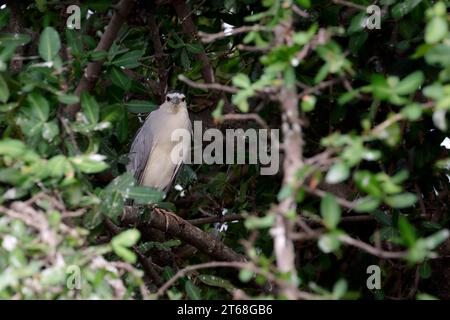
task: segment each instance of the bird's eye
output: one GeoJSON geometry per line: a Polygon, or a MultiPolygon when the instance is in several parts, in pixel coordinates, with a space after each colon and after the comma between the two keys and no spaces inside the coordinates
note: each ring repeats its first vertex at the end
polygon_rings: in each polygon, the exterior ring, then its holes
{"type": "Polygon", "coordinates": [[[169,102],[171,99],[168,95],[166,98],[166,102],[167,100],[169,102]]]}
{"type": "Polygon", "coordinates": [[[185,101],[185,97],[184,96],[181,100],[183,103],[185,101]]]}

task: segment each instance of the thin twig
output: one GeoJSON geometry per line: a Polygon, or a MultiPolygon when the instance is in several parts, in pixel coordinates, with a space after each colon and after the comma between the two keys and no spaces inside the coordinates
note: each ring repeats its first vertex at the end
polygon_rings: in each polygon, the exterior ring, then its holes
{"type": "Polygon", "coordinates": [[[188,220],[186,221],[193,225],[199,225],[213,223],[223,223],[231,221],[236,221],[245,219],[245,217],[241,215],[235,214],[233,215],[229,215],[217,216],[200,218],[188,220]]]}
{"type": "Polygon", "coordinates": [[[366,7],[365,6],[356,4],[348,1],[342,0],[333,0],[334,3],[343,5],[348,7],[355,8],[359,10],[361,10],[365,11],[366,9],[366,7]]]}
{"type": "Polygon", "coordinates": [[[341,77],[339,78],[333,79],[326,81],[322,82],[317,85],[316,86],[305,89],[302,93],[299,94],[299,99],[301,99],[306,96],[311,94],[316,93],[321,90],[325,89],[343,81],[345,78],[346,77],[341,77]]]}
{"type": "Polygon", "coordinates": [[[208,90],[216,90],[225,92],[230,93],[236,93],[240,90],[239,89],[235,87],[223,85],[218,83],[201,83],[195,82],[189,79],[183,75],[179,75],[178,78],[181,81],[194,88],[208,90]]]}
{"type": "MultiPolygon", "coordinates": [[[[248,269],[267,278],[268,281],[273,282],[278,282],[282,281],[275,277],[273,274],[262,269],[249,262],[229,262],[215,261],[194,265],[192,265],[180,270],[170,279],[166,283],[162,285],[154,295],[155,300],[160,297],[172,286],[177,282],[177,280],[183,277],[190,272],[201,269],[218,268],[223,267],[239,269],[248,269]]],[[[317,299],[317,296],[307,292],[300,291],[298,290],[297,294],[297,298],[302,299],[317,299]]]]}
{"type": "Polygon", "coordinates": [[[262,128],[269,129],[269,127],[264,119],[260,118],[262,117],[255,113],[249,113],[247,114],[227,114],[223,115],[220,119],[223,121],[242,121],[253,120],[259,124],[262,128]]]}
{"type": "Polygon", "coordinates": [[[399,259],[407,257],[408,251],[396,252],[385,251],[378,248],[372,246],[362,241],[352,238],[346,235],[342,235],[337,238],[342,242],[360,249],[370,254],[378,257],[384,259],[399,259]]]}
{"type": "Polygon", "coordinates": [[[223,31],[218,33],[212,34],[201,32],[198,33],[201,38],[203,42],[208,43],[224,38],[235,35],[243,33],[245,33],[257,31],[269,31],[272,29],[265,27],[263,27],[259,25],[253,25],[251,26],[243,26],[235,28],[230,29],[226,31],[223,31]]]}
{"type": "MultiPolygon", "coordinates": [[[[307,193],[323,198],[327,194],[325,191],[318,189],[314,189],[306,185],[304,185],[303,188],[307,193]]],[[[336,197],[336,199],[337,203],[343,207],[344,207],[351,210],[354,209],[355,205],[354,203],[345,199],[338,197],[336,197]]]]}

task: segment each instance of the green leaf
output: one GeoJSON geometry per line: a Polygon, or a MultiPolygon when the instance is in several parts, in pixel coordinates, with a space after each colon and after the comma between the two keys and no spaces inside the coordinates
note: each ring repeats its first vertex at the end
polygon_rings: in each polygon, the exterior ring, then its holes
{"type": "Polygon", "coordinates": [[[278,201],[282,201],[288,198],[289,197],[293,195],[294,189],[291,184],[288,184],[282,187],[277,195],[277,199],[278,201]]]}
{"type": "Polygon", "coordinates": [[[49,105],[47,101],[42,95],[38,93],[32,92],[27,97],[27,101],[29,105],[30,109],[30,113],[28,116],[32,116],[37,119],[43,122],[47,121],[47,120],[49,116],[49,105]]]}
{"type": "Polygon", "coordinates": [[[450,45],[448,44],[438,44],[427,52],[425,56],[425,59],[428,64],[441,66],[442,67],[447,67],[450,63],[450,45]]]}
{"type": "Polygon", "coordinates": [[[70,162],[65,156],[61,155],[57,155],[48,160],[48,164],[47,164],[50,169],[51,167],[51,175],[54,177],[62,177],[63,175],[74,171],[70,162]]]}
{"type": "Polygon", "coordinates": [[[440,299],[432,295],[425,293],[418,293],[416,297],[417,300],[438,300],[440,299]]]}
{"type": "Polygon", "coordinates": [[[61,103],[68,105],[75,104],[79,102],[79,100],[80,100],[78,96],[74,95],[61,94],[57,96],[58,101],[61,103]]]}
{"type": "Polygon", "coordinates": [[[46,27],[41,34],[39,44],[39,56],[46,61],[51,61],[55,58],[59,51],[61,47],[60,38],[58,32],[54,28],[50,27],[46,27]]]}
{"type": "Polygon", "coordinates": [[[162,200],[164,196],[164,193],[156,188],[140,186],[133,186],[126,189],[123,193],[124,197],[129,199],[133,199],[137,204],[153,204],[157,202],[162,200]]]}
{"type": "Polygon", "coordinates": [[[102,202],[100,204],[98,212],[102,213],[113,220],[113,221],[118,222],[119,216],[123,213],[124,207],[124,198],[120,192],[113,190],[115,191],[102,192],[101,197],[102,202]]]}
{"type": "Polygon", "coordinates": [[[251,92],[247,89],[246,89],[239,91],[237,94],[233,95],[232,99],[233,103],[237,105],[240,110],[245,113],[249,111],[249,106],[248,101],[247,99],[251,96],[251,92]]]}
{"type": "Polygon", "coordinates": [[[181,62],[182,67],[186,70],[189,70],[190,68],[191,63],[190,62],[189,56],[186,49],[182,48],[180,56],[181,62]]]}
{"type": "Polygon", "coordinates": [[[350,170],[348,166],[343,162],[341,161],[337,161],[339,162],[334,163],[329,170],[325,178],[326,182],[331,184],[335,184],[344,181],[348,178],[350,174],[350,170]]]}
{"type": "Polygon", "coordinates": [[[253,278],[254,274],[254,272],[252,270],[248,269],[241,269],[239,273],[239,278],[243,283],[247,283],[248,282],[253,278]]]}
{"type": "Polygon", "coordinates": [[[136,244],[140,238],[140,232],[136,229],[129,229],[122,232],[114,237],[111,241],[111,245],[115,253],[121,257],[126,261],[131,263],[135,263],[137,259],[136,254],[128,249],[136,244]]]}
{"type": "Polygon", "coordinates": [[[367,40],[369,36],[369,34],[370,33],[362,31],[364,32],[360,32],[356,33],[350,37],[349,42],[349,48],[350,52],[354,54],[358,53],[359,50],[364,44],[367,40]]]}
{"type": "Polygon", "coordinates": [[[0,112],[7,112],[11,111],[17,107],[17,103],[8,103],[6,104],[0,105],[0,112]]]}
{"type": "Polygon", "coordinates": [[[397,19],[402,17],[412,11],[416,6],[422,2],[422,0],[402,0],[392,8],[392,11],[391,11],[393,18],[397,19]]]}
{"type": "Polygon", "coordinates": [[[200,289],[196,286],[189,280],[185,282],[185,290],[188,297],[192,300],[202,300],[201,293],[200,289]]]}
{"type": "Polygon", "coordinates": [[[26,145],[22,142],[18,140],[9,139],[5,139],[0,141],[0,155],[5,155],[10,156],[15,158],[16,157],[20,156],[24,153],[26,152],[26,145]]]}
{"type": "Polygon", "coordinates": [[[323,217],[325,226],[329,229],[335,229],[339,223],[341,216],[341,209],[335,198],[332,194],[328,193],[321,200],[320,208],[321,216],[323,217]]]}
{"type": "Polygon", "coordinates": [[[19,45],[21,46],[26,44],[31,41],[31,37],[27,34],[7,33],[0,33],[0,45],[4,46],[13,45],[19,45]]]}
{"type": "Polygon", "coordinates": [[[81,95],[81,105],[83,112],[85,115],[87,119],[90,124],[97,124],[99,120],[99,115],[100,109],[98,104],[95,98],[85,91],[81,95]]]}
{"type": "Polygon", "coordinates": [[[420,266],[419,271],[420,275],[422,279],[428,279],[431,275],[432,271],[430,262],[428,261],[426,261],[420,266]]]}
{"type": "Polygon", "coordinates": [[[339,279],[335,284],[333,287],[333,289],[332,294],[334,299],[340,299],[346,294],[348,287],[347,281],[344,279],[339,279]]]}
{"type": "Polygon", "coordinates": [[[398,225],[399,231],[402,238],[406,243],[407,246],[410,247],[414,244],[417,238],[416,233],[414,228],[405,217],[404,218],[403,216],[399,218],[398,225]]]}
{"type": "Polygon", "coordinates": [[[380,200],[376,198],[368,196],[357,200],[355,208],[356,213],[357,212],[371,212],[376,209],[379,205],[380,204],[380,200]]]}
{"type": "Polygon", "coordinates": [[[235,75],[232,80],[233,85],[242,88],[247,88],[251,86],[251,84],[250,80],[246,74],[240,73],[236,75],[235,75]]]}
{"type": "Polygon", "coordinates": [[[132,100],[126,103],[125,102],[126,109],[127,107],[128,112],[135,113],[149,113],[157,109],[158,107],[155,103],[151,101],[139,100],[132,100]]]}
{"type": "Polygon", "coordinates": [[[113,246],[113,250],[116,254],[127,262],[134,264],[137,260],[137,257],[135,253],[127,248],[122,246],[113,246]]]}
{"type": "Polygon", "coordinates": [[[133,176],[130,172],[126,172],[121,175],[117,177],[106,187],[104,191],[107,192],[117,191],[122,193],[135,184],[135,180],[133,176]]]}
{"type": "Polygon", "coordinates": [[[395,88],[395,92],[400,95],[404,95],[409,94],[414,92],[422,85],[424,78],[423,72],[421,71],[417,71],[413,73],[412,73],[399,82],[395,88]]]}
{"type": "Polygon", "coordinates": [[[340,240],[339,240],[338,236],[332,233],[328,233],[323,235],[319,238],[318,245],[319,249],[323,252],[326,253],[330,253],[335,251],[339,249],[341,244],[340,240]]]}
{"type": "Polygon", "coordinates": [[[71,158],[71,161],[75,167],[79,170],[84,173],[88,173],[88,174],[100,172],[104,170],[109,167],[109,165],[103,161],[105,157],[97,154],[92,154],[94,155],[84,155],[78,156],[71,158]]]}
{"type": "Polygon", "coordinates": [[[44,123],[42,133],[43,138],[48,141],[51,142],[59,133],[59,127],[55,120],[50,122],[48,122],[44,123]]]}
{"type": "Polygon", "coordinates": [[[9,98],[10,93],[9,90],[8,86],[2,75],[0,73],[0,100],[2,103],[6,103],[9,98]]]}
{"type": "Polygon", "coordinates": [[[441,109],[440,109],[433,112],[432,119],[435,126],[439,129],[444,132],[447,130],[446,111],[447,110],[441,109]]]}
{"type": "Polygon", "coordinates": [[[268,214],[262,217],[251,216],[246,219],[244,223],[245,227],[250,230],[268,228],[272,226],[275,221],[275,216],[272,214],[268,214]]]}
{"type": "Polygon", "coordinates": [[[199,280],[205,284],[211,286],[220,287],[225,289],[230,292],[234,291],[236,289],[235,288],[231,282],[222,278],[218,277],[214,275],[208,275],[204,274],[206,275],[198,275],[197,278],[199,280]]]}
{"type": "Polygon", "coordinates": [[[425,244],[428,249],[432,250],[436,248],[445,241],[449,238],[450,233],[448,229],[444,229],[437,232],[426,238],[425,239],[425,244]]]}
{"type": "Polygon", "coordinates": [[[417,196],[414,194],[406,192],[401,194],[386,197],[385,202],[390,206],[394,208],[404,208],[412,206],[417,200],[417,196]]]}
{"type": "Polygon", "coordinates": [[[314,110],[317,100],[317,99],[315,96],[307,95],[305,96],[304,96],[301,102],[301,107],[304,112],[310,112],[313,110],[314,110]]]}
{"type": "Polygon", "coordinates": [[[200,44],[186,44],[185,46],[187,50],[188,51],[195,54],[200,53],[203,51],[203,46],[200,44]]]}
{"type": "Polygon", "coordinates": [[[350,25],[347,31],[348,34],[352,34],[353,33],[362,31],[364,28],[364,23],[366,19],[366,13],[365,11],[361,11],[361,12],[353,16],[352,21],[351,19],[350,25]]]}
{"type": "Polygon", "coordinates": [[[358,96],[359,94],[359,90],[351,90],[341,95],[338,100],[338,104],[340,105],[344,105],[348,103],[358,96]]]}
{"type": "Polygon", "coordinates": [[[131,87],[131,80],[121,69],[114,67],[111,70],[111,79],[113,83],[114,84],[119,87],[125,90],[129,90],[131,87]]]}
{"type": "Polygon", "coordinates": [[[311,5],[311,0],[296,0],[297,3],[302,7],[306,9],[309,9],[311,5]]]}
{"type": "Polygon", "coordinates": [[[90,52],[88,57],[89,59],[89,61],[99,61],[104,60],[107,56],[108,53],[105,51],[96,51],[98,50],[90,52]]]}
{"type": "Polygon", "coordinates": [[[140,232],[136,229],[129,229],[125,231],[124,231],[117,235],[111,240],[111,244],[114,246],[132,247],[133,246],[137,243],[140,238],[140,232]]]}
{"type": "Polygon", "coordinates": [[[401,110],[401,114],[405,116],[408,120],[413,121],[419,120],[422,114],[422,105],[418,103],[413,103],[406,106],[401,110]]]}
{"type": "Polygon", "coordinates": [[[134,50],[129,52],[128,52],[120,56],[115,58],[112,62],[113,65],[129,69],[132,69],[140,66],[141,64],[138,60],[143,56],[144,52],[143,50],[134,50]]]}
{"type": "Polygon", "coordinates": [[[428,23],[425,30],[425,42],[431,44],[436,43],[446,38],[448,31],[448,25],[446,20],[445,17],[438,16],[434,16],[428,23]]]}
{"type": "MultiPolygon", "coordinates": [[[[377,222],[386,226],[392,226],[392,217],[380,210],[375,210],[369,213],[374,217],[377,222]]],[[[396,232],[395,229],[392,228],[393,232],[396,232]]]]}

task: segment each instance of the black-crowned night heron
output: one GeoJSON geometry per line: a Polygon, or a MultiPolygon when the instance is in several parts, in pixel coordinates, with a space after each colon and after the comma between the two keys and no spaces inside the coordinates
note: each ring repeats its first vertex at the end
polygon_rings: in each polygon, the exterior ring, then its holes
{"type": "Polygon", "coordinates": [[[129,156],[129,162],[127,166],[127,171],[131,172],[140,185],[151,187],[167,192],[174,181],[181,166],[190,154],[186,151],[190,145],[190,139],[192,130],[187,108],[185,95],[177,92],[170,92],[167,95],[164,103],[156,110],[150,113],[143,125],[139,130],[132,144],[129,156]],[[174,141],[173,134],[176,129],[183,129],[188,132],[189,140],[174,141]]]}

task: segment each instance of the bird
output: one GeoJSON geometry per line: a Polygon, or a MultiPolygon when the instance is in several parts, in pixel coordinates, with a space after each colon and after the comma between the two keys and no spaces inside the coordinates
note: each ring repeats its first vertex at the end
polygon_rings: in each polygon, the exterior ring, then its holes
{"type": "Polygon", "coordinates": [[[175,180],[183,163],[185,163],[189,156],[190,140],[192,136],[192,127],[187,107],[186,98],[182,92],[172,91],[166,94],[165,101],[157,109],[149,114],[133,140],[128,156],[129,160],[127,167],[127,171],[133,174],[136,180],[140,186],[151,187],[155,188],[167,194],[175,180]],[[183,129],[188,133],[189,139],[185,139],[173,141],[172,134],[176,129],[183,129]]]}

